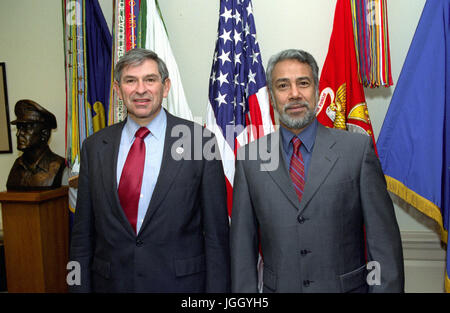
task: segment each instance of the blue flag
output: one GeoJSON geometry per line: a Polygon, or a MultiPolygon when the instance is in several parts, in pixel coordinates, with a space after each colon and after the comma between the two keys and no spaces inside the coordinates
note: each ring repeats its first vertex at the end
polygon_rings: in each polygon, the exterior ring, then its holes
{"type": "MultiPolygon", "coordinates": [[[[377,144],[380,159],[390,191],[440,224],[442,241],[448,243],[450,199],[450,60],[449,56],[450,28],[450,0],[427,0],[404,64],[383,125],[377,144]]],[[[447,249],[447,261],[445,283],[445,290],[450,293],[450,260],[449,249],[447,249]]]]}
{"type": "Polygon", "coordinates": [[[87,100],[91,109],[93,130],[94,132],[108,125],[107,116],[108,116],[111,76],[111,71],[112,37],[101,9],[98,0],[90,0],[85,2],[85,22],[87,77],[87,100]]]}
{"type": "Polygon", "coordinates": [[[98,0],[81,0],[73,1],[63,0],[63,8],[66,72],[67,138],[67,160],[71,170],[69,176],[69,209],[70,227],[72,226],[77,196],[77,180],[80,148],[84,139],[96,131],[108,125],[107,115],[109,103],[111,76],[112,48],[112,38],[98,0]]]}

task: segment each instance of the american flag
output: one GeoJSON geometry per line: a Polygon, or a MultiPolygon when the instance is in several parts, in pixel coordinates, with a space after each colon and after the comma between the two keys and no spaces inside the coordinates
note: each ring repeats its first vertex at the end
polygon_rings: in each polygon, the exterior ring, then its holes
{"type": "Polygon", "coordinates": [[[273,110],[270,105],[264,70],[258,42],[256,36],[256,31],[251,0],[221,0],[218,33],[209,83],[209,104],[207,110],[207,128],[214,132],[219,145],[228,188],[228,209],[231,214],[231,193],[235,170],[234,165],[235,153],[238,148],[253,140],[274,131],[273,118],[273,110]]]}

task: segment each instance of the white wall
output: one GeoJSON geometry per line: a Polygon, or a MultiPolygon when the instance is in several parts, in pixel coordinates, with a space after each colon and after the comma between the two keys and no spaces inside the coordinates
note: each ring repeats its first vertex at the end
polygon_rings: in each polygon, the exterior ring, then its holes
{"type": "MultiPolygon", "coordinates": [[[[65,124],[64,57],[63,50],[62,13],[60,0],[5,0],[0,2],[0,62],[6,62],[10,115],[11,119],[15,118],[13,110],[15,103],[21,98],[30,98],[41,104],[56,115],[58,122],[58,129],[53,132],[50,146],[53,151],[61,155],[65,154],[65,124]]],[[[159,0],[169,35],[170,40],[179,68],[187,98],[194,116],[205,118],[206,113],[208,80],[217,34],[219,0],[159,0]]],[[[313,53],[321,69],[326,56],[331,31],[336,0],[286,0],[282,1],[264,0],[253,0],[254,12],[258,38],[264,65],[272,54],[287,48],[300,48],[313,53]]],[[[426,0],[388,0],[388,9],[391,61],[394,86],[389,88],[366,89],[366,97],[375,135],[378,137],[393,92],[424,4],[426,0]]],[[[396,212],[401,231],[432,234],[428,219],[415,212],[396,207],[396,212]]],[[[19,156],[16,148],[15,135],[16,129],[12,126],[13,154],[0,154],[0,190],[5,190],[7,176],[15,159],[19,156]]],[[[112,0],[100,0],[107,22],[111,26],[112,16],[112,0]]]]}
{"type": "MultiPolygon", "coordinates": [[[[58,127],[52,134],[50,141],[50,149],[61,156],[65,156],[65,97],[63,39],[62,26],[61,1],[51,0],[30,1],[26,0],[0,1],[0,62],[6,62],[6,70],[9,104],[10,120],[15,119],[14,108],[16,102],[21,99],[33,99],[56,115],[58,127]]],[[[16,147],[16,128],[11,125],[11,132],[13,148],[13,154],[0,154],[0,190],[5,190],[8,174],[15,160],[20,154],[16,147]]]]}

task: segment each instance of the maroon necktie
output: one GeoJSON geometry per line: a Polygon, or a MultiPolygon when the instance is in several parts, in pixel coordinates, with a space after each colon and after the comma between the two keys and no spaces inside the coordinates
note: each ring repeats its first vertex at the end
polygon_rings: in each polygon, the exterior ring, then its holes
{"type": "Polygon", "coordinates": [[[299,201],[300,202],[303,194],[305,182],[304,168],[304,164],[302,155],[300,151],[301,141],[297,136],[294,136],[291,141],[293,144],[293,153],[291,157],[290,164],[289,172],[295,188],[299,201]]]}
{"type": "Polygon", "coordinates": [[[135,231],[136,233],[136,229],[138,206],[140,197],[143,173],[145,161],[145,146],[144,139],[150,132],[146,127],[142,127],[137,130],[135,136],[136,138],[129,151],[122,171],[118,189],[118,194],[121,205],[130,223],[135,231]]]}

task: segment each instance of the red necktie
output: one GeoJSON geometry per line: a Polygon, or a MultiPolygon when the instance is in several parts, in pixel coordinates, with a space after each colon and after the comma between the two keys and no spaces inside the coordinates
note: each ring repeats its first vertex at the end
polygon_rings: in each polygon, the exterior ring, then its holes
{"type": "Polygon", "coordinates": [[[135,140],[130,149],[122,171],[118,189],[118,194],[121,205],[130,223],[135,231],[136,233],[136,228],[138,207],[141,191],[142,180],[145,161],[145,147],[144,138],[151,132],[145,127],[140,127],[135,134],[135,140]]]}
{"type": "Polygon", "coordinates": [[[304,164],[302,155],[300,151],[301,141],[297,136],[294,136],[291,141],[294,147],[292,156],[291,156],[289,172],[295,188],[299,201],[300,202],[303,194],[305,182],[304,168],[304,164]]]}

